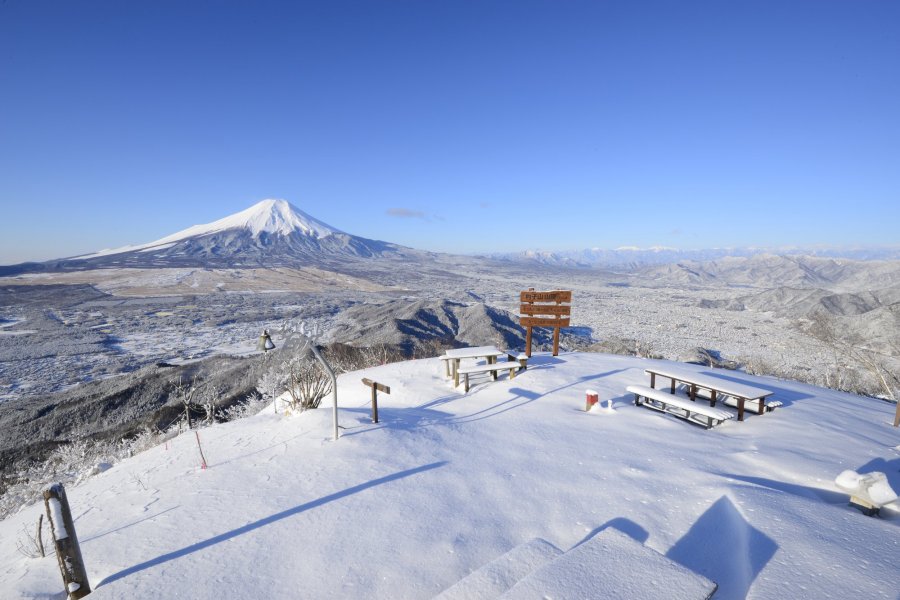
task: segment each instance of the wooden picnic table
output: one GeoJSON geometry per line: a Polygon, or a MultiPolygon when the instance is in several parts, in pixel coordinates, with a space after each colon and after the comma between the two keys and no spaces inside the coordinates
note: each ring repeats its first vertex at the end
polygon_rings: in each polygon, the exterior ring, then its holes
{"type": "Polygon", "coordinates": [[[490,365],[496,362],[497,357],[507,355],[507,352],[502,351],[494,346],[481,346],[479,347],[470,347],[447,350],[442,358],[445,364],[445,376],[454,378],[454,386],[459,386],[459,376],[458,371],[460,363],[462,359],[474,359],[485,358],[490,365]]]}
{"type": "Polygon", "coordinates": [[[710,394],[710,406],[714,407],[718,396],[725,395],[731,396],[737,400],[738,420],[743,421],[745,402],[751,401],[757,401],[759,406],[758,412],[761,416],[765,411],[766,405],[765,398],[773,394],[773,391],[713,376],[670,367],[652,367],[644,370],[650,377],[650,387],[655,388],[656,377],[659,376],[670,379],[670,392],[674,394],[677,383],[681,382],[688,386],[690,399],[695,402],[698,389],[708,390],[710,394]]]}

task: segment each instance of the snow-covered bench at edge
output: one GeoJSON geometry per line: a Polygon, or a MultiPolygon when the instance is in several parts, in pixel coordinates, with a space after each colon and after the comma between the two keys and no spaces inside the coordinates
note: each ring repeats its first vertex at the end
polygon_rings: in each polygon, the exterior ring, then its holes
{"type": "Polygon", "coordinates": [[[641,405],[677,416],[704,426],[708,429],[719,423],[734,418],[734,413],[706,406],[694,401],[661,390],[639,385],[630,385],[625,389],[630,393],[635,394],[635,405],[641,405]],[[699,416],[706,417],[706,422],[701,421],[699,416]],[[641,403],[641,397],[647,400],[641,403]]]}

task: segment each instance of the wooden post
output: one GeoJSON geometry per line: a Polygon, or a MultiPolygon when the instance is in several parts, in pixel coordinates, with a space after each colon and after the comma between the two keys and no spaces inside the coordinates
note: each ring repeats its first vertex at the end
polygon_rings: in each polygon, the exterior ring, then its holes
{"type": "Polygon", "coordinates": [[[893,426],[896,427],[900,426],[900,401],[898,401],[894,419],[893,426]]]}
{"type": "MultiPolygon", "coordinates": [[[[557,357],[559,352],[559,348],[560,326],[556,325],[554,328],[553,343],[553,351],[552,356],[557,357]]],[[[561,303],[559,297],[556,297],[555,302],[558,307],[561,303]]],[[[561,320],[561,316],[557,314],[554,318],[558,321],[561,320]]]]}
{"type": "Polygon", "coordinates": [[[201,459],[201,469],[205,470],[207,468],[207,464],[203,453],[202,448],[199,437],[199,432],[195,429],[195,435],[201,459]]]}
{"type": "Polygon", "coordinates": [[[372,414],[372,423],[378,423],[377,392],[381,391],[390,395],[390,387],[376,382],[367,378],[363,378],[361,383],[371,388],[372,414]]]}
{"type": "Polygon", "coordinates": [[[91,592],[64,487],[61,483],[57,483],[43,492],[46,512],[53,537],[59,565],[66,591],[69,600],[77,600],[87,595],[91,592]]]}
{"type": "MultiPolygon", "coordinates": [[[[526,326],[526,356],[531,359],[532,351],[532,326],[526,326]]],[[[532,287],[528,289],[529,292],[533,292],[534,288],[532,287]]],[[[529,305],[533,305],[533,302],[529,301],[526,303],[529,305]]]]}
{"type": "Polygon", "coordinates": [[[43,514],[40,514],[38,521],[36,534],[36,538],[39,550],[42,558],[46,556],[42,538],[42,528],[43,514]]]}

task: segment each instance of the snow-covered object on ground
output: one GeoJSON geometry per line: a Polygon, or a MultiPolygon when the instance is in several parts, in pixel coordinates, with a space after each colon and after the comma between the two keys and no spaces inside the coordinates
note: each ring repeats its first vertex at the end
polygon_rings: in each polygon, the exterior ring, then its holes
{"type": "Polygon", "coordinates": [[[513,549],[476,570],[434,598],[434,600],[491,600],[495,599],[533,571],[561,555],[562,551],[545,540],[539,538],[535,538],[513,549]]]}
{"type": "Polygon", "coordinates": [[[523,600],[608,598],[619,600],[707,600],[717,589],[716,583],[688,569],[617,530],[609,528],[526,576],[499,598],[506,600],[523,600]]]}
{"type": "MultiPolygon", "coordinates": [[[[515,548],[537,537],[567,553],[611,528],[691,571],[720,585],[714,599],[897,599],[900,514],[895,503],[883,507],[880,519],[861,519],[831,483],[841,470],[885,472],[894,488],[900,460],[891,404],[807,385],[731,372],[727,376],[772,390],[784,406],[773,412],[729,421],[711,431],[632,404],[625,386],[648,383],[644,368],[663,363],[622,356],[562,352],[558,357],[536,353],[515,380],[478,378],[467,396],[451,388],[439,359],[412,360],[339,376],[341,438],[333,443],[330,406],[285,417],[269,408],[250,418],[206,429],[201,435],[209,469],[202,471],[193,432],[177,437],[66,490],[96,600],[145,598],[430,599],[515,548]],[[359,382],[363,376],[390,386],[392,395],[379,398],[379,424],[370,423],[370,390],[359,382]],[[584,389],[589,387],[616,403],[615,419],[604,412],[584,412],[584,389]]],[[[54,598],[63,591],[55,558],[29,559],[17,553],[14,543],[24,529],[33,532],[42,501],[1,522],[0,598],[54,598]]],[[[614,558],[583,567],[601,570],[615,566],[614,558]]]]}
{"type": "Polygon", "coordinates": [[[886,474],[882,472],[874,472],[862,474],[852,470],[845,470],[839,474],[835,481],[836,485],[841,489],[878,507],[896,501],[898,496],[889,483],[886,474]]]}

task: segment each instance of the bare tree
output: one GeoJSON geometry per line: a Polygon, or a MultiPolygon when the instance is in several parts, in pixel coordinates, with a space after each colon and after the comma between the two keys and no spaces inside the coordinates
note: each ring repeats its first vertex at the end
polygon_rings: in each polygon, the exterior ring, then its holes
{"type": "Polygon", "coordinates": [[[192,429],[191,411],[198,408],[197,400],[203,387],[204,387],[201,381],[194,377],[187,384],[181,377],[173,387],[171,395],[175,397],[184,407],[185,421],[187,423],[188,429],[192,429]]]}

